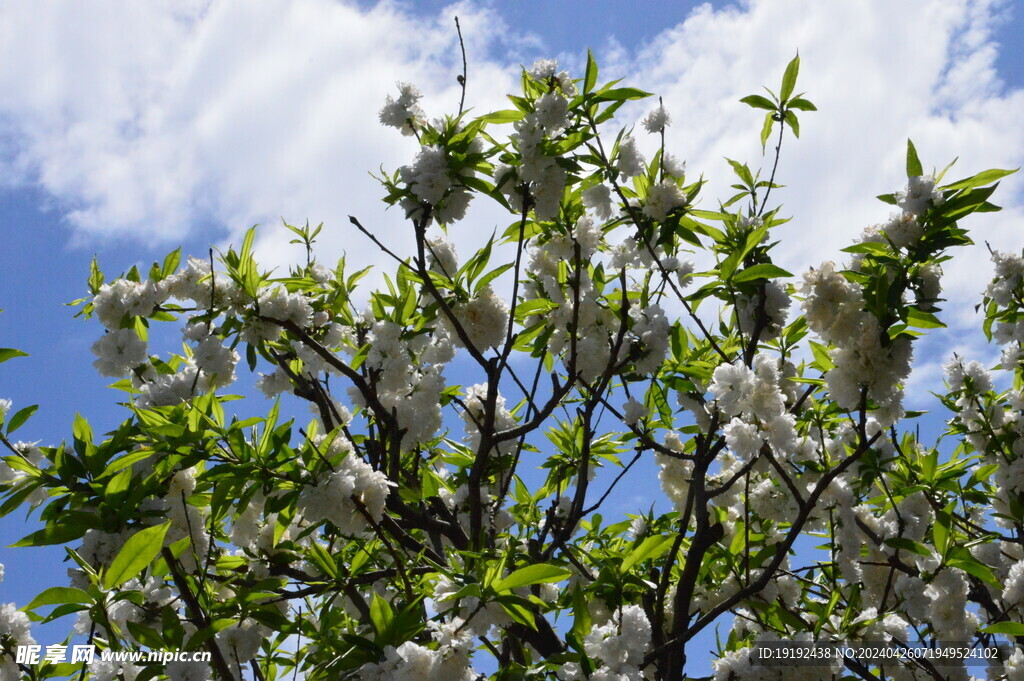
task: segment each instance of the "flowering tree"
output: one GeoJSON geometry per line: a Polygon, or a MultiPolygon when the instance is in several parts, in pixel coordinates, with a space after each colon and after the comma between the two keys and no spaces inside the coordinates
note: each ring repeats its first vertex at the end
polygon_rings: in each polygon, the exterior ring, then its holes
{"type": "Polygon", "coordinates": [[[698,208],[702,186],[664,146],[669,116],[659,104],[642,122],[661,148],[645,160],[631,131],[614,127],[617,109],[648,94],[616,83],[599,86],[597,64],[591,57],[578,80],[546,60],[525,71],[510,110],[426,121],[415,87],[402,84],[379,118],[421,143],[414,161],[382,179],[387,203],[403,210],[415,235],[415,253],[397,253],[353,217],[352,225],[395,261],[383,290],[355,292],[364,272],[313,259],[317,229],[291,227],[309,259],[282,278],[264,272],[252,256],[253,232],[216,262],[171,255],[145,275],[134,269],[110,282],[94,267],[82,311],[107,329],[93,347],[97,369],[127,394],[125,422],[99,439],[79,417],[69,443],[47,448],[13,441],[32,409],[5,410],[0,513],[39,507],[43,527],[20,545],[68,544],[71,583],[47,589],[19,612],[12,603],[0,610],[0,679],[80,676],[128,681],[288,677],[439,680],[502,679],[681,680],[689,663],[707,654],[687,643],[714,624],[725,626],[714,666],[717,679],[967,679],[963,651],[996,651],[994,678],[1024,679],[1024,425],[1022,388],[1024,263],[1017,255],[994,254],[997,272],[984,296],[985,330],[1004,349],[999,369],[1013,384],[1002,391],[980,364],[955,358],[947,366],[950,453],[917,440],[901,402],[916,338],[939,325],[941,263],[969,239],[961,219],[988,210],[1000,169],[949,183],[926,172],[908,144],[906,189],[880,198],[897,211],[830,262],[814,265],[799,280],[772,262],[775,228],[787,221],[770,202],[783,138],[814,105],[795,91],[800,59],[790,62],[777,93],[741,100],[764,113],[761,144],[776,140],[769,179],[734,161],[737,193],[714,209],[698,208]],[[73,632],[106,650],[185,649],[209,651],[211,661],[145,666],[106,661],[87,665],[17,663],[16,647],[30,642],[29,619],[77,618],[73,632]],[[757,664],[777,641],[923,643],[937,654],[884,662],[856,649],[801,667],[757,664]],[[598,512],[639,460],[653,458],[667,500],[662,511],[606,519],[598,512]],[[495,202],[511,216],[505,232],[462,260],[451,242],[473,200],[495,202]],[[283,417],[281,398],[266,413],[226,391],[246,367],[269,399],[289,392],[314,410],[309,423],[283,417]],[[147,345],[152,323],[185,323],[183,350],[160,358],[147,345]],[[1011,637],[1009,646],[987,648],[997,634],[1011,637]]]}

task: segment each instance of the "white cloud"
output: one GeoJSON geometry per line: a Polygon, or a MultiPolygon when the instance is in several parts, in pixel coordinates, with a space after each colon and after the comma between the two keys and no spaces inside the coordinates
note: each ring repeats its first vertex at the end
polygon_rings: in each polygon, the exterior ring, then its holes
{"type": "MultiPolygon", "coordinates": [[[[411,159],[416,143],[376,124],[376,112],[398,79],[415,82],[423,90],[429,115],[452,111],[457,105],[460,62],[452,15],[461,15],[470,60],[469,103],[479,110],[504,107],[501,96],[515,84],[523,52],[538,53],[536,39],[503,23],[498,10],[465,3],[424,19],[391,2],[365,9],[329,0],[261,2],[9,3],[0,8],[0,143],[8,153],[1,169],[9,184],[36,183],[56,198],[79,240],[136,235],[145,241],[177,242],[189,230],[205,229],[213,240],[256,223],[326,221],[324,251],[335,255],[344,247],[358,262],[382,262],[382,257],[347,225],[351,213],[394,244],[409,236],[396,211],[384,214],[379,188],[367,172],[395,168],[411,159]]],[[[832,257],[867,225],[886,219],[888,208],[871,197],[901,185],[905,139],[913,137],[926,163],[940,166],[959,155],[958,174],[990,167],[1017,167],[1024,152],[1024,130],[1017,123],[1024,91],[1005,87],[996,72],[992,30],[1006,4],[992,0],[921,0],[826,3],[809,0],[757,0],[716,10],[708,3],[640,49],[609,41],[604,50],[607,76],[633,74],[636,84],[663,95],[675,121],[668,135],[670,150],[688,160],[691,174],[704,172],[710,181],[705,197],[725,197],[729,176],[723,156],[759,162],[759,116],[736,99],[776,81],[797,48],[804,62],[799,85],[821,110],[803,116],[803,140],[786,140],[778,180],[791,187],[776,194],[794,220],[780,229],[782,263],[795,272],[832,257]]],[[[974,219],[976,239],[1007,250],[1020,247],[1013,237],[1022,212],[1018,178],[1010,178],[996,197],[1008,211],[974,219]]],[[[964,324],[988,267],[982,246],[947,269],[947,282],[956,293],[952,318],[964,324]]],[[[280,265],[299,252],[281,248],[284,231],[275,225],[260,234],[260,253],[280,265]]],[[[479,238],[508,218],[478,210],[455,237],[479,238]]]]}
{"type": "Polygon", "coordinates": [[[220,2],[195,4],[184,11],[178,3],[4,5],[0,27],[0,83],[3,138],[13,153],[4,174],[10,183],[36,182],[59,201],[79,239],[134,235],[145,241],[175,242],[204,226],[210,239],[237,233],[256,222],[273,226],[262,233],[261,249],[271,262],[282,264],[280,217],[299,223],[326,221],[323,247],[340,255],[342,245],[373,261],[379,256],[361,251],[346,217],[354,213],[387,238],[400,227],[396,210],[382,218],[381,189],[368,173],[397,167],[411,159],[416,143],[377,123],[377,112],[397,80],[413,81],[425,91],[425,111],[436,116],[458,107],[460,57],[452,16],[459,13],[471,59],[469,104],[481,109],[500,108],[500,99],[512,86],[515,70],[487,60],[490,48],[508,46],[499,17],[486,10],[456,6],[430,19],[416,18],[387,2],[366,11],[329,0],[273,1],[260,3],[220,2]]]}
{"type": "MultiPolygon", "coordinates": [[[[900,188],[904,182],[905,141],[912,137],[926,166],[942,167],[959,156],[948,180],[992,167],[1013,168],[1024,165],[1024,130],[1017,122],[1024,103],[1024,89],[1004,85],[994,67],[998,49],[991,37],[1005,3],[984,1],[815,3],[802,0],[759,0],[719,12],[704,4],[686,22],[667,31],[636,56],[634,69],[646,89],[662,94],[674,120],[668,139],[670,150],[688,159],[689,170],[706,173],[710,181],[705,194],[713,208],[718,197],[729,196],[730,171],[722,157],[750,160],[753,168],[759,158],[759,114],[736,102],[740,96],[759,91],[762,83],[777,89],[785,65],[799,49],[802,65],[797,89],[808,93],[820,111],[802,115],[802,138],[785,140],[778,180],[789,187],[774,195],[792,221],[777,231],[783,242],[776,254],[782,265],[797,273],[826,259],[841,260],[840,249],[850,244],[866,226],[884,221],[890,208],[872,197],[900,188]]],[[[1005,180],[993,200],[1006,208],[1002,213],[974,216],[963,222],[978,245],[954,252],[955,259],[945,265],[946,319],[952,327],[939,341],[920,344],[917,363],[925,370],[908,388],[916,392],[939,388],[940,367],[954,344],[968,356],[988,356],[973,307],[992,272],[985,241],[1002,250],[1021,249],[1022,178],[1014,176],[1005,180]]],[[[772,159],[770,146],[761,164],[767,177],[772,159]]]]}

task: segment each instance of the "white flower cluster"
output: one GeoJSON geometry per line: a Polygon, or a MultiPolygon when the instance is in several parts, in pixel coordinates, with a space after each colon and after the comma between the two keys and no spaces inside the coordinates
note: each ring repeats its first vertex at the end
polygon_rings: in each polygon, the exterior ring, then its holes
{"type": "Polygon", "coordinates": [[[279,366],[275,371],[269,374],[260,373],[260,377],[256,382],[256,386],[266,397],[271,399],[282,393],[291,391],[293,387],[291,380],[287,373],[279,366]]]}
{"type": "Polygon", "coordinates": [[[619,143],[617,156],[614,164],[617,170],[623,174],[627,178],[640,175],[644,172],[646,160],[638,148],[634,137],[627,135],[622,138],[619,143]]]}
{"type": "Polygon", "coordinates": [[[942,192],[936,188],[936,179],[930,175],[925,176],[917,176],[909,178],[906,188],[895,194],[897,205],[907,213],[919,217],[924,215],[931,207],[940,205],[944,199],[942,192]]]}
{"type": "MultiPolygon", "coordinates": [[[[476,350],[482,352],[489,348],[499,349],[506,336],[509,314],[507,304],[493,290],[489,284],[482,289],[475,292],[468,302],[453,306],[453,313],[476,350]]],[[[456,345],[462,347],[463,343],[447,317],[442,317],[444,324],[450,328],[449,334],[456,345]]]]}
{"type": "Polygon", "coordinates": [[[223,340],[213,333],[206,323],[189,324],[185,331],[185,337],[198,343],[193,352],[193,360],[197,368],[206,379],[205,389],[225,387],[235,382],[235,367],[239,359],[238,352],[223,345],[223,340]]]}
{"type": "MultiPolygon", "coordinates": [[[[677,511],[684,512],[695,463],[689,459],[683,459],[656,452],[655,461],[659,467],[658,477],[663,491],[672,503],[677,511]]],[[[684,447],[678,433],[670,432],[665,435],[665,446],[674,452],[683,453],[684,447]]]]}
{"type": "Polygon", "coordinates": [[[111,330],[117,330],[126,316],[149,316],[158,305],[166,301],[170,294],[168,280],[158,282],[148,281],[141,283],[122,278],[110,284],[103,284],[92,302],[96,316],[105,327],[111,330]]]}
{"type": "Polygon", "coordinates": [[[125,278],[118,279],[111,283],[102,285],[92,301],[94,314],[107,329],[113,331],[119,330],[126,318],[134,316],[148,317],[167,300],[190,301],[198,307],[209,308],[214,302],[239,307],[247,302],[245,293],[231,278],[222,274],[215,277],[208,262],[190,257],[183,268],[159,281],[150,279],[142,282],[135,282],[125,278]]]}
{"type": "Polygon", "coordinates": [[[995,264],[995,276],[986,289],[986,295],[994,301],[999,307],[1006,307],[1014,303],[1014,295],[1024,281],[1024,259],[1017,255],[1000,252],[992,253],[992,259],[995,264]]]}
{"type": "Polygon", "coordinates": [[[205,390],[209,385],[199,373],[198,369],[192,362],[185,362],[182,369],[175,373],[157,373],[153,368],[148,368],[144,374],[145,380],[140,380],[133,376],[133,385],[140,391],[135,401],[140,408],[175,405],[187,400],[193,396],[196,392],[205,390]]]}
{"type": "Polygon", "coordinates": [[[554,159],[545,153],[544,139],[555,139],[568,123],[568,103],[566,96],[571,96],[575,89],[567,75],[552,73],[552,69],[557,69],[557,62],[551,60],[535,63],[529,74],[540,74],[542,81],[552,77],[560,85],[540,96],[535,103],[534,110],[515,123],[515,131],[510,137],[522,156],[522,164],[518,166],[498,165],[494,171],[495,183],[508,199],[510,206],[517,212],[522,210],[523,189],[524,184],[533,200],[533,209],[538,220],[552,220],[557,216],[567,175],[554,159]]]}
{"type": "MultiPolygon", "coordinates": [[[[404,340],[402,327],[390,321],[381,320],[373,323],[368,339],[370,346],[365,362],[367,368],[380,372],[375,386],[378,399],[384,408],[397,414],[398,422],[405,431],[401,445],[406,451],[434,437],[441,424],[442,418],[440,393],[445,389],[444,365],[454,357],[454,347],[447,334],[440,327],[433,335],[419,334],[404,340]]],[[[352,386],[347,393],[355,406],[365,406],[362,394],[352,386]]],[[[354,354],[355,348],[345,347],[354,354]]]]}
{"type": "Polygon", "coordinates": [[[665,358],[668,349],[670,336],[670,322],[661,307],[655,303],[642,309],[638,307],[630,310],[630,315],[634,322],[631,330],[638,341],[642,344],[640,357],[636,360],[635,371],[640,374],[653,374],[657,372],[665,358]]]}
{"type": "MultiPolygon", "coordinates": [[[[1024,259],[1016,255],[996,251],[992,256],[996,271],[995,276],[986,289],[985,295],[1001,308],[1020,309],[1024,295],[1022,288],[1024,281],[1024,259]]],[[[1019,317],[1017,321],[997,321],[992,336],[998,344],[1002,346],[1001,366],[1002,370],[1011,371],[1019,368],[1024,360],[1024,318],[1019,317]]]]}
{"type": "Polygon", "coordinates": [[[452,185],[448,172],[447,158],[444,148],[437,146],[424,146],[419,151],[413,165],[403,166],[400,171],[402,179],[419,199],[432,205],[440,203],[445,194],[452,185]]]}
{"type": "Polygon", "coordinates": [[[568,96],[574,96],[577,92],[575,85],[566,70],[558,71],[558,64],[557,60],[551,59],[540,59],[535,62],[527,72],[532,79],[542,82],[548,82],[553,79],[564,94],[568,96]]]}
{"type": "MultiPolygon", "coordinates": [[[[846,484],[833,492],[833,509],[839,524],[835,534],[840,569],[844,579],[850,585],[859,584],[867,596],[873,601],[881,602],[887,589],[894,589],[902,602],[902,608],[910,617],[924,620],[929,617],[927,609],[929,601],[925,596],[925,583],[919,578],[904,574],[895,576],[898,580],[893,584],[889,560],[898,551],[884,542],[891,539],[900,538],[921,542],[935,518],[927,497],[919,492],[905,497],[879,517],[865,504],[855,505],[855,498],[846,484]]],[[[919,570],[933,572],[936,566],[930,557],[914,556],[919,570]]]]}
{"type": "MultiPolygon", "coordinates": [[[[465,409],[460,413],[465,425],[467,443],[474,452],[478,449],[481,441],[481,435],[480,428],[484,426],[486,417],[485,408],[488,386],[486,383],[466,387],[464,401],[465,409]]],[[[505,398],[499,394],[495,399],[494,425],[493,432],[498,433],[509,430],[517,425],[517,421],[506,406],[505,398]]],[[[494,451],[503,455],[508,454],[515,450],[515,441],[507,441],[500,444],[494,451]]]]}
{"type": "Polygon", "coordinates": [[[791,299],[785,287],[777,281],[770,280],[765,283],[763,297],[759,292],[751,296],[740,295],[737,300],[736,308],[739,328],[746,335],[751,335],[758,324],[759,317],[763,314],[764,323],[758,341],[768,341],[778,337],[787,320],[791,299]]]}
{"type": "Polygon", "coordinates": [[[512,620],[498,602],[492,601],[481,603],[480,599],[474,596],[467,596],[456,599],[455,594],[464,586],[442,574],[435,585],[432,596],[439,613],[461,622],[469,622],[465,626],[474,637],[477,633],[485,636],[493,627],[503,627],[511,624],[512,620]]]}
{"type": "Polygon", "coordinates": [[[597,184],[584,190],[582,194],[582,200],[584,207],[593,212],[599,220],[607,220],[611,218],[614,212],[611,190],[606,184],[597,184]]]}
{"type": "Polygon", "coordinates": [[[644,202],[642,211],[644,215],[659,221],[664,220],[672,211],[686,204],[686,196],[674,180],[668,179],[649,187],[647,196],[644,202]]]}
{"type": "MultiPolygon", "coordinates": [[[[34,645],[35,641],[30,633],[30,621],[27,615],[19,610],[13,603],[0,604],[0,642],[8,641],[10,645],[9,649],[13,651],[17,646],[34,645]]],[[[0,646],[0,679],[13,681],[22,678],[20,671],[13,656],[4,652],[5,646],[0,646]]]]}
{"type": "Polygon", "coordinates": [[[270,636],[271,631],[254,620],[246,619],[241,622],[237,622],[217,633],[215,639],[221,650],[225,652],[225,658],[231,668],[236,669],[255,658],[263,641],[270,636]]]}
{"type": "MultiPolygon", "coordinates": [[[[23,461],[39,469],[45,469],[49,463],[41,449],[35,443],[17,442],[13,446],[23,461]]],[[[0,484],[7,483],[16,484],[25,480],[29,477],[27,473],[19,468],[11,467],[4,459],[0,457],[0,484]]],[[[40,504],[48,498],[47,487],[38,487],[24,501],[32,507],[40,504]]],[[[0,577],[2,577],[2,568],[0,568],[0,577]]]]}
{"type": "MultiPolygon", "coordinates": [[[[543,321],[554,329],[549,341],[549,350],[554,354],[563,353],[563,363],[568,366],[571,354],[567,351],[576,341],[577,357],[576,371],[588,382],[596,378],[612,360],[612,341],[619,328],[619,322],[614,313],[603,302],[585,266],[598,256],[602,233],[600,227],[587,215],[577,222],[571,233],[558,233],[542,243],[535,243],[530,252],[528,267],[530,278],[525,284],[525,299],[546,298],[559,307],[527,321],[527,325],[537,321],[543,321]],[[575,248],[578,243],[581,267],[578,273],[579,292],[559,283],[558,272],[561,263],[576,264],[575,248]]],[[[619,349],[618,359],[623,357],[628,347],[628,340],[619,349]]],[[[574,265],[568,278],[574,282],[577,275],[574,265]]]]}
{"type": "Polygon", "coordinates": [[[433,649],[412,641],[407,641],[396,648],[390,645],[385,648],[385,659],[378,663],[368,663],[359,669],[359,678],[368,681],[471,681],[478,676],[470,664],[473,630],[463,627],[463,620],[456,617],[446,623],[434,621],[427,623],[437,649],[433,649]]]}
{"type": "MultiPolygon", "coordinates": [[[[306,328],[311,324],[313,317],[313,310],[305,296],[300,292],[289,293],[284,287],[278,286],[271,289],[266,289],[261,292],[258,302],[258,308],[261,315],[278,321],[289,322],[301,328],[306,328]]],[[[277,333],[273,333],[269,338],[276,338],[277,333]]]]}
{"type": "Polygon", "coordinates": [[[645,405],[634,397],[630,397],[623,406],[623,422],[628,426],[636,426],[642,419],[648,417],[649,411],[645,405]]]}
{"type": "Polygon", "coordinates": [[[881,407],[874,415],[887,426],[902,414],[902,382],[910,375],[912,348],[909,340],[901,335],[887,346],[882,345],[880,328],[876,317],[864,309],[864,301],[860,288],[845,278],[829,261],[817,269],[806,273],[801,291],[805,297],[802,305],[808,326],[827,342],[835,346],[830,355],[835,367],[826,373],[825,378],[831,396],[840,407],[851,410],[859,406],[862,389],[867,389],[867,395],[881,407]]]}
{"type": "Polygon", "coordinates": [[[92,353],[98,357],[93,364],[101,375],[109,377],[123,377],[134,368],[148,362],[147,346],[146,342],[140,339],[134,329],[127,328],[110,331],[94,343],[91,348],[92,353]]]}
{"type": "Polygon", "coordinates": [[[732,417],[723,429],[727,444],[739,459],[747,460],[758,455],[761,446],[767,442],[779,456],[787,457],[796,452],[799,442],[795,427],[795,417],[786,410],[786,396],[782,390],[781,379],[776,360],[767,354],[759,354],[754,357],[752,370],[739,361],[732,364],[723,364],[715,369],[709,389],[723,417],[732,417]]]}
{"type": "Polygon", "coordinates": [[[966,430],[965,438],[976,450],[983,452],[987,449],[992,434],[1001,429],[1004,424],[1005,418],[1003,409],[989,403],[986,394],[994,390],[993,380],[986,368],[978,361],[964,362],[955,355],[944,367],[945,378],[952,395],[956,395],[957,418],[966,430]]]}
{"type": "Polygon", "coordinates": [[[399,129],[404,136],[410,136],[414,134],[417,126],[422,125],[424,118],[423,112],[419,105],[422,94],[413,84],[398,82],[397,86],[399,91],[399,97],[395,100],[391,95],[387,96],[385,105],[380,109],[379,116],[380,122],[386,126],[399,129]]]}
{"type": "Polygon", "coordinates": [[[1013,527],[1013,510],[1024,491],[1024,393],[1013,389],[998,397],[994,393],[994,382],[985,367],[976,361],[965,363],[955,356],[945,367],[946,380],[957,411],[953,422],[963,428],[963,438],[982,455],[982,465],[996,465],[992,479],[996,486],[996,492],[991,501],[996,512],[995,523],[1005,527],[1013,527]]]}
{"type": "Polygon", "coordinates": [[[661,133],[671,122],[671,118],[663,105],[659,104],[659,106],[648,113],[642,122],[645,129],[650,133],[661,133]]]}
{"type": "MultiPolygon", "coordinates": [[[[842,669],[842,660],[822,660],[820,665],[806,666],[795,665],[771,666],[757,663],[756,651],[758,644],[764,641],[779,641],[778,635],[762,634],[753,646],[730,651],[712,663],[715,674],[714,681],[831,681],[839,676],[842,669]]],[[[811,644],[813,640],[811,633],[807,632],[793,638],[795,642],[811,644]]]]}
{"type": "MultiPolygon", "coordinates": [[[[126,641],[137,644],[138,642],[127,628],[127,623],[131,622],[148,626],[160,624],[160,609],[175,601],[175,593],[160,579],[149,577],[144,583],[138,579],[129,580],[122,586],[123,590],[140,592],[142,601],[139,605],[128,599],[114,600],[107,603],[105,610],[107,620],[120,634],[126,641]]],[[[93,630],[98,636],[109,637],[111,632],[105,623],[92,621],[88,610],[79,611],[78,618],[74,626],[74,632],[87,636],[93,630]]]]}
{"type": "Polygon", "coordinates": [[[454,244],[443,235],[427,240],[428,268],[441,274],[453,280],[459,269],[458,258],[454,244]]]}
{"type": "MultiPolygon", "coordinates": [[[[406,198],[401,202],[408,218],[415,219],[421,216],[424,204],[431,206],[431,216],[440,222],[448,224],[456,222],[464,218],[473,195],[457,182],[459,174],[449,167],[449,158],[445,148],[435,145],[422,146],[412,165],[402,166],[399,170],[402,182],[408,186],[415,198],[406,198]]],[[[482,148],[482,143],[477,137],[472,143],[471,153],[478,153],[482,148]]],[[[462,169],[461,174],[471,175],[472,171],[468,169],[462,169]]]]}
{"type": "MultiPolygon", "coordinates": [[[[235,351],[225,347],[207,323],[190,323],[184,330],[185,339],[199,344],[192,350],[193,356],[184,358],[179,371],[170,374],[151,365],[146,343],[127,322],[131,317],[152,315],[167,300],[190,301],[200,308],[211,308],[215,302],[238,314],[250,301],[245,293],[230,277],[213,273],[208,262],[190,257],[179,271],[159,281],[136,282],[123,278],[102,286],[92,301],[94,313],[109,331],[93,344],[91,350],[97,358],[94,365],[101,375],[115,377],[130,375],[133,387],[138,393],[136,403],[141,407],[173,405],[189,399],[193,394],[229,385],[235,380],[234,369],[239,357],[235,351]]],[[[290,294],[279,288],[263,293],[259,302],[262,313],[277,319],[292,321],[301,326],[308,326],[313,310],[300,294],[290,294]]],[[[280,335],[279,326],[268,322],[249,320],[241,338],[253,343],[262,338],[275,338],[280,335]]]]}
{"type": "Polygon", "coordinates": [[[315,523],[325,520],[330,521],[342,534],[358,535],[363,533],[368,525],[366,514],[375,522],[379,522],[383,516],[386,499],[389,493],[389,481],[384,473],[377,471],[357,456],[346,439],[338,435],[334,440],[331,449],[345,452],[344,457],[321,474],[315,484],[303,486],[296,508],[308,522],[315,523]]]}
{"type": "Polygon", "coordinates": [[[625,605],[618,610],[602,624],[594,626],[584,639],[584,646],[587,656],[602,663],[589,677],[585,677],[580,666],[574,663],[564,663],[558,674],[563,681],[581,681],[585,678],[595,681],[641,681],[646,678],[641,666],[644,657],[651,644],[652,626],[640,605],[625,605]]]}
{"type": "Polygon", "coordinates": [[[88,665],[91,681],[130,681],[135,681],[142,669],[128,662],[121,661],[105,660],[97,658],[88,665]]]}
{"type": "Polygon", "coordinates": [[[976,614],[968,609],[967,602],[969,586],[963,574],[954,568],[946,567],[937,573],[932,579],[925,590],[925,595],[930,601],[928,616],[936,639],[943,641],[967,641],[977,632],[978,622],[976,614]]]}
{"type": "Polygon", "coordinates": [[[164,673],[167,677],[169,681],[208,681],[212,678],[212,671],[208,663],[195,661],[183,661],[179,660],[168,663],[164,669],[164,673]]]}
{"type": "Polygon", "coordinates": [[[897,248],[905,248],[914,244],[923,237],[923,226],[919,223],[915,214],[907,212],[893,214],[888,222],[876,229],[883,235],[897,248]]]}
{"type": "Polygon", "coordinates": [[[169,482],[167,492],[163,499],[166,510],[166,516],[171,522],[166,535],[165,543],[169,544],[189,536],[191,543],[191,550],[183,553],[180,559],[187,570],[195,570],[200,563],[200,558],[205,556],[210,546],[210,539],[206,528],[207,512],[205,508],[191,504],[188,500],[195,492],[197,485],[197,470],[193,467],[176,471],[169,482]]]}

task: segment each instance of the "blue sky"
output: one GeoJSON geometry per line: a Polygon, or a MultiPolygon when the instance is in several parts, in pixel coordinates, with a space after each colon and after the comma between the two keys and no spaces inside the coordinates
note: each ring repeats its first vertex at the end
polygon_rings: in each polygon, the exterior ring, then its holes
{"type": "MultiPolygon", "coordinates": [[[[803,57],[802,86],[821,111],[804,118],[804,139],[784,150],[780,198],[794,218],[782,236],[781,263],[794,272],[834,257],[867,225],[885,220],[887,209],[871,197],[899,187],[905,139],[913,136],[926,166],[942,166],[959,155],[957,176],[989,167],[1018,167],[1024,155],[1024,49],[1014,37],[1024,34],[1024,19],[1011,2],[988,0],[868,0],[854,4],[788,0],[734,3],[646,2],[427,2],[343,4],[328,0],[270,1],[243,8],[239,2],[150,2],[144,3],[0,2],[0,309],[0,346],[24,348],[32,356],[0,366],[0,396],[42,407],[18,436],[51,444],[66,436],[74,411],[82,411],[101,432],[121,418],[114,394],[91,367],[90,345],[101,332],[98,324],[76,320],[66,303],[82,296],[92,255],[110,275],[159,258],[180,244],[187,253],[204,254],[209,243],[225,244],[260,222],[258,248],[265,262],[282,268],[302,255],[282,234],[279,221],[327,223],[320,253],[332,261],[344,249],[356,260],[381,263],[379,254],[347,232],[350,213],[401,249],[410,235],[394,214],[385,213],[369,171],[396,167],[413,157],[413,143],[376,124],[376,111],[399,79],[423,88],[427,113],[436,116],[457,106],[458,55],[451,16],[460,15],[470,58],[468,104],[480,111],[503,108],[502,95],[516,83],[518,65],[553,56],[577,72],[591,46],[608,78],[631,74],[632,83],[662,95],[673,118],[668,147],[710,180],[707,196],[721,196],[729,180],[723,156],[759,161],[758,120],[735,100],[776,80],[797,49],[803,57]]],[[[923,404],[951,350],[989,359],[971,309],[990,270],[981,246],[947,269],[950,329],[921,347],[910,402],[923,404]]],[[[0,519],[0,562],[8,567],[0,601],[24,601],[34,592],[64,578],[58,554],[3,548],[29,530],[20,516],[0,519]]],[[[1008,210],[977,219],[976,239],[1000,248],[1020,250],[1021,179],[1013,177],[996,197],[1008,210]]],[[[481,228],[454,235],[464,254],[480,234],[508,221],[484,210],[470,216],[481,228]]],[[[624,109],[623,125],[635,122],[645,109],[624,109]]]]}

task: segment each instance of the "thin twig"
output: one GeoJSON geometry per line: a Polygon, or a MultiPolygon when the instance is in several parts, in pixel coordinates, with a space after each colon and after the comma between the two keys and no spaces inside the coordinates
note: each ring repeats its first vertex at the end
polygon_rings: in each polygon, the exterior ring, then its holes
{"type": "Polygon", "coordinates": [[[465,100],[467,79],[467,61],[464,41],[458,16],[454,19],[457,30],[462,57],[463,71],[462,75],[457,79],[461,87],[461,93],[458,114],[460,117],[463,113],[465,100]]]}

